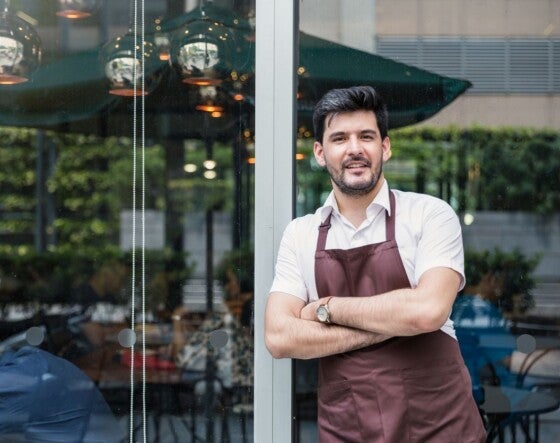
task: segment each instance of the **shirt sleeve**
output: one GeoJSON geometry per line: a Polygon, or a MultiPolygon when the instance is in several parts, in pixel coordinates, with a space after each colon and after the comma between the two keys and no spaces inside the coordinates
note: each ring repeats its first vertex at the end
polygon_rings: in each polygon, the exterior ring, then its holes
{"type": "Polygon", "coordinates": [[[426,207],[420,236],[417,247],[415,262],[415,280],[418,281],[423,273],[431,268],[440,267],[447,267],[452,269],[459,273],[461,277],[461,281],[459,290],[463,288],[465,284],[464,267],[464,257],[462,235],[459,219],[454,211],[446,202],[437,199],[433,199],[434,204],[426,207]]]}
{"type": "Polygon", "coordinates": [[[294,220],[286,227],[280,244],[275,271],[275,275],[270,292],[281,292],[293,295],[306,302],[308,301],[308,293],[304,278],[302,274],[300,260],[297,245],[296,221],[294,220]]]}

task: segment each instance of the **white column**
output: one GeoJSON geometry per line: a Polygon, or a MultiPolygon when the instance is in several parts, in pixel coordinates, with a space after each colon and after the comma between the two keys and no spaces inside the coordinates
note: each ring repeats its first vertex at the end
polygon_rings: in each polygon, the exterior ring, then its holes
{"type": "Polygon", "coordinates": [[[256,0],[256,79],[255,142],[256,155],[255,174],[255,347],[254,442],[281,443],[291,442],[292,391],[291,360],[273,360],[264,346],[264,312],[267,294],[272,281],[279,242],[283,231],[293,214],[294,161],[296,97],[295,70],[297,15],[297,0],[292,2],[280,0],[256,0]]]}

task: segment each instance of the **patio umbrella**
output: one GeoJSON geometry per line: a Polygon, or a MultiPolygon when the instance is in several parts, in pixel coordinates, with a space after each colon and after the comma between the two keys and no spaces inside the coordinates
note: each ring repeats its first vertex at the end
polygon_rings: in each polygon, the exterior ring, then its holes
{"type": "Polygon", "coordinates": [[[358,85],[371,85],[385,98],[389,113],[389,127],[395,128],[417,123],[430,117],[454,100],[472,85],[468,81],[444,76],[389,59],[300,32],[300,51],[299,102],[300,115],[310,117],[314,105],[327,90],[358,85]]]}
{"type": "MultiPolygon", "coordinates": [[[[435,114],[461,94],[471,85],[468,81],[450,78],[300,32],[299,58],[298,111],[300,123],[309,125],[313,105],[329,89],[355,85],[372,85],[384,96],[388,104],[390,127],[395,128],[419,122],[435,114]]],[[[0,86],[0,125],[32,127],[68,132],[105,135],[130,135],[131,129],[132,101],[130,97],[121,97],[109,94],[100,56],[103,48],[95,48],[68,56],[39,68],[30,82],[9,86],[0,86]]],[[[195,22],[204,20],[221,25],[235,37],[235,45],[230,48],[231,68],[238,76],[245,75],[246,83],[239,90],[239,82],[229,78],[217,88],[226,105],[226,110],[221,118],[212,118],[194,109],[199,97],[199,87],[181,83],[178,72],[168,63],[157,64],[154,69],[160,78],[156,88],[146,96],[146,133],[150,136],[182,139],[200,137],[209,131],[217,138],[230,138],[233,126],[241,114],[250,119],[253,114],[254,44],[254,30],[246,21],[232,16],[231,12],[208,4],[203,11],[199,8],[165,22],[160,32],[172,34],[195,22]],[[230,97],[241,91],[245,99],[237,102],[230,97]]]]}

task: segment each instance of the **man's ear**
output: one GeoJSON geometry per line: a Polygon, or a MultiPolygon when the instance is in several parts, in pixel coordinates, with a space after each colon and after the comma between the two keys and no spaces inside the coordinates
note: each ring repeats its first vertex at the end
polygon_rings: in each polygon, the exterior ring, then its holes
{"type": "Polygon", "coordinates": [[[325,166],[324,152],[323,147],[321,143],[317,141],[315,141],[313,146],[314,154],[316,160],[319,165],[323,167],[325,166]]]}
{"type": "Polygon", "coordinates": [[[382,143],[383,157],[383,161],[384,163],[388,161],[391,158],[392,154],[390,139],[387,135],[383,140],[382,143]]]}

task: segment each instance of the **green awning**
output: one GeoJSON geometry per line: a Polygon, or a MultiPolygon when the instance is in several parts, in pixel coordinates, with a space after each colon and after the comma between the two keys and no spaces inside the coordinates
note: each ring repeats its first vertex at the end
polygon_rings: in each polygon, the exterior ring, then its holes
{"type": "Polygon", "coordinates": [[[432,116],[454,100],[472,85],[467,81],[443,76],[380,56],[355,49],[300,32],[300,66],[305,72],[299,77],[301,109],[304,114],[310,114],[314,104],[328,89],[359,85],[370,85],[377,89],[387,102],[390,117],[389,122],[392,128],[401,127],[422,121],[432,116]]]}
{"type": "MultiPolygon", "coordinates": [[[[440,75],[300,32],[300,66],[304,72],[299,77],[298,93],[300,97],[298,105],[300,123],[308,124],[314,104],[329,89],[355,85],[370,85],[378,89],[387,101],[390,115],[390,127],[395,128],[420,122],[435,114],[471,86],[470,82],[440,75]]],[[[0,125],[39,128],[68,132],[93,133],[103,135],[127,135],[131,133],[132,99],[108,94],[100,56],[101,48],[95,48],[68,56],[40,67],[30,82],[9,86],[0,85],[0,125]]],[[[229,12],[213,6],[205,10],[205,20],[209,17],[232,30],[237,42],[232,55],[232,67],[240,74],[247,74],[250,78],[243,103],[231,100],[233,92],[228,82],[219,87],[221,95],[228,103],[227,111],[222,118],[213,119],[194,109],[197,102],[197,87],[182,84],[175,69],[165,62],[157,67],[160,77],[157,87],[145,99],[147,113],[146,133],[154,137],[188,138],[203,136],[202,131],[212,131],[215,136],[229,138],[234,123],[241,114],[250,119],[254,113],[252,91],[253,87],[255,46],[254,31],[247,22],[233,17],[229,12]]],[[[164,31],[171,32],[194,20],[201,20],[200,10],[196,9],[166,22],[163,27],[164,31]]]]}

